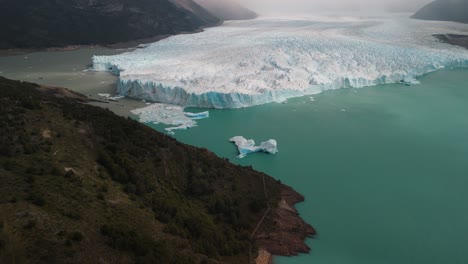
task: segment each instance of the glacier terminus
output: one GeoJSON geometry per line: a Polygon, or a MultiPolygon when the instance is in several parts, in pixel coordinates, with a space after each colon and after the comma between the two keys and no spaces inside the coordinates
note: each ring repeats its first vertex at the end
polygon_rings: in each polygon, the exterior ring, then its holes
{"type": "Polygon", "coordinates": [[[444,68],[468,67],[468,50],[440,42],[431,35],[441,33],[461,33],[463,29],[461,24],[449,22],[437,22],[413,20],[402,14],[365,17],[338,15],[285,18],[262,17],[254,20],[225,22],[222,26],[210,28],[200,33],[174,36],[118,56],[93,56],[93,69],[99,71],[109,71],[119,76],[117,91],[118,95],[144,100],[187,107],[222,108],[238,108],[283,101],[289,98],[316,94],[328,89],[355,88],[391,83],[415,84],[419,76],[444,68]]]}

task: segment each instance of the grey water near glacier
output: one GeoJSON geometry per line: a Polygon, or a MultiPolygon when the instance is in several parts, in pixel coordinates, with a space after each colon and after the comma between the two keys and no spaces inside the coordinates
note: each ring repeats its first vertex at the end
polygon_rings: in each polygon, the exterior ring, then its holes
{"type": "MultiPolygon", "coordinates": [[[[438,71],[422,77],[420,85],[408,86],[398,84],[386,85],[357,89],[343,89],[328,91],[314,96],[314,102],[308,96],[289,100],[286,104],[272,104],[236,110],[211,110],[209,119],[199,120],[199,126],[185,131],[177,131],[174,137],[185,143],[206,148],[240,165],[249,165],[274,177],[291,186],[306,197],[306,202],[297,205],[301,216],[318,230],[318,237],[307,241],[312,250],[310,254],[290,258],[277,256],[274,263],[283,264],[315,263],[320,264],[413,264],[468,263],[466,240],[468,236],[468,191],[468,72],[467,68],[438,71]],[[273,138],[277,140],[279,153],[272,155],[260,153],[250,154],[241,160],[237,158],[237,148],[227,140],[236,135],[254,139],[258,142],[273,138]]],[[[164,131],[162,125],[152,125],[157,130],[164,131]]],[[[202,109],[186,109],[195,112],[202,109]]]]}

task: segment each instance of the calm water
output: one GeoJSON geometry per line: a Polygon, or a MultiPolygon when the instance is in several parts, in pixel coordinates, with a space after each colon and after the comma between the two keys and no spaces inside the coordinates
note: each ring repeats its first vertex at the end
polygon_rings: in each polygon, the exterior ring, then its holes
{"type": "Polygon", "coordinates": [[[277,258],[276,262],[282,264],[310,263],[319,264],[434,263],[467,264],[468,259],[468,70],[439,71],[422,78],[422,84],[415,86],[390,85],[359,89],[345,89],[326,92],[315,96],[315,103],[307,97],[291,100],[286,104],[273,104],[238,110],[214,110],[210,112],[210,119],[199,121],[199,127],[186,131],[176,132],[176,138],[186,143],[204,147],[239,164],[250,165],[283,181],[305,195],[307,201],[298,206],[301,215],[318,230],[320,236],[307,242],[313,250],[311,254],[292,258],[277,258]],[[280,152],[276,155],[254,154],[240,160],[236,158],[236,148],[227,141],[230,137],[240,135],[260,141],[274,138],[278,140],[280,152]]]}

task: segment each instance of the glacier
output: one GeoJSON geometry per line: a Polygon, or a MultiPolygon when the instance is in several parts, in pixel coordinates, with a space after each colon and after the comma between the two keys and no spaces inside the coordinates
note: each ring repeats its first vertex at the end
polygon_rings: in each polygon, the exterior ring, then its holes
{"type": "Polygon", "coordinates": [[[209,118],[209,112],[207,111],[202,112],[198,113],[184,112],[184,108],[180,106],[171,105],[159,103],[155,103],[142,108],[135,109],[130,112],[135,115],[136,115],[141,123],[165,124],[171,126],[164,129],[170,134],[174,134],[174,130],[178,130],[180,129],[184,130],[193,127],[197,126],[196,120],[207,118],[209,118]]]}
{"type": "Polygon", "coordinates": [[[236,136],[229,139],[229,141],[234,143],[238,148],[239,153],[238,158],[244,158],[247,154],[257,152],[263,152],[272,154],[276,154],[278,152],[277,145],[277,141],[273,139],[271,139],[261,143],[259,146],[255,146],[255,141],[252,139],[247,139],[241,136],[236,136]]]}
{"type": "Polygon", "coordinates": [[[209,28],[200,33],[174,36],[133,51],[113,56],[93,56],[93,70],[108,71],[119,76],[117,91],[119,95],[156,102],[192,107],[217,108],[241,108],[273,102],[281,102],[293,97],[316,94],[329,89],[356,88],[390,83],[417,84],[419,76],[444,68],[468,67],[468,50],[440,42],[431,36],[439,32],[461,34],[468,29],[466,25],[450,22],[440,22],[413,20],[401,14],[353,17],[340,15],[272,18],[266,17],[244,21],[229,21],[218,27],[209,28]]]}

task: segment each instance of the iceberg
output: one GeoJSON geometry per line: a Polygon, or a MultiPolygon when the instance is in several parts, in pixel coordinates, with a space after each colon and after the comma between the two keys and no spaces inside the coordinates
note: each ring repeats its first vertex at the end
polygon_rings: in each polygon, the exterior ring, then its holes
{"type": "Polygon", "coordinates": [[[192,107],[217,108],[241,108],[273,102],[282,102],[293,97],[316,94],[325,90],[343,88],[357,88],[389,83],[416,84],[419,76],[444,68],[457,67],[468,67],[468,50],[437,41],[432,35],[441,32],[460,34],[467,28],[457,23],[412,20],[401,13],[371,17],[327,16],[316,16],[297,18],[259,18],[254,20],[225,22],[222,26],[210,28],[201,33],[174,36],[133,51],[113,56],[93,56],[93,70],[111,72],[119,76],[117,91],[119,95],[156,102],[192,107]]]}
{"type": "Polygon", "coordinates": [[[210,116],[208,111],[197,113],[184,112],[184,108],[180,106],[171,105],[158,103],[154,103],[142,108],[135,109],[130,112],[138,117],[140,122],[144,123],[163,124],[171,126],[164,129],[170,134],[174,134],[174,130],[184,130],[193,127],[197,126],[196,120],[207,118],[210,116]]]}
{"type": "Polygon", "coordinates": [[[229,140],[229,141],[234,143],[238,148],[239,153],[238,158],[242,158],[246,156],[247,154],[257,152],[263,152],[272,154],[276,154],[278,152],[276,140],[272,139],[269,140],[261,143],[259,146],[255,146],[255,142],[253,139],[249,139],[249,140],[241,136],[236,136],[230,139],[229,140]]]}

